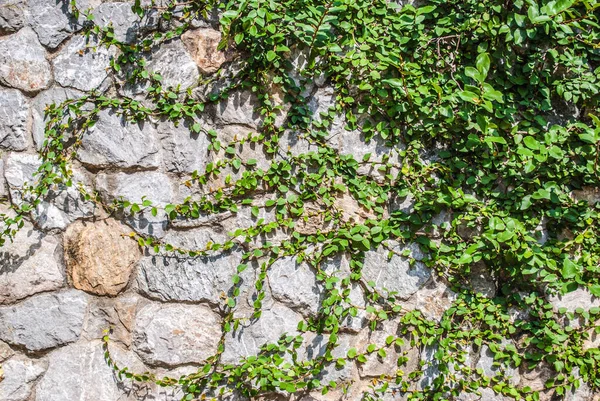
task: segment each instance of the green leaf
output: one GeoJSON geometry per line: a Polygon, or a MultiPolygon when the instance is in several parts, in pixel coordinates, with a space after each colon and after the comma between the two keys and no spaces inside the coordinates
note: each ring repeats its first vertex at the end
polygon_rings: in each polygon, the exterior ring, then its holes
{"type": "Polygon", "coordinates": [[[277,56],[277,54],[273,51],[268,51],[266,56],[268,61],[273,61],[277,56]]]}
{"type": "Polygon", "coordinates": [[[525,144],[529,149],[534,150],[538,150],[540,147],[539,143],[536,138],[535,138],[531,136],[527,136],[523,138],[524,145],[525,144]]]}
{"type": "Polygon", "coordinates": [[[484,81],[487,76],[490,68],[490,58],[488,53],[483,53],[479,54],[476,60],[476,66],[483,78],[484,81]]]}
{"type": "Polygon", "coordinates": [[[350,348],[347,353],[347,357],[351,359],[355,358],[357,354],[357,349],[355,348],[350,348]]]}
{"type": "Polygon", "coordinates": [[[382,82],[387,84],[392,87],[397,88],[404,88],[404,84],[403,84],[402,80],[396,78],[392,78],[390,79],[386,79],[382,80],[382,82]]]}
{"type": "Polygon", "coordinates": [[[563,262],[562,273],[563,277],[567,279],[570,279],[575,277],[579,273],[579,269],[578,265],[572,262],[569,258],[565,258],[563,262]]]}

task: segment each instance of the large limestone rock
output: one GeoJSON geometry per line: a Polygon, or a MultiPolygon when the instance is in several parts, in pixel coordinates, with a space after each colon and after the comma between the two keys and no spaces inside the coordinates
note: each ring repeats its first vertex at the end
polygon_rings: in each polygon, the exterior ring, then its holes
{"type": "Polygon", "coordinates": [[[401,245],[397,245],[392,248],[395,253],[388,261],[388,249],[381,247],[376,251],[366,251],[363,270],[363,276],[365,280],[374,282],[375,288],[379,291],[386,290],[390,292],[394,292],[398,298],[405,300],[418,291],[427,281],[431,275],[431,271],[422,263],[418,261],[422,256],[417,244],[412,244],[407,247],[401,245]],[[409,258],[397,255],[407,248],[417,261],[414,265],[410,267],[409,258]]]}
{"type": "MultiPolygon", "coordinates": [[[[27,23],[34,29],[43,45],[52,49],[57,47],[74,32],[81,29],[81,24],[85,18],[83,14],[76,20],[70,10],[70,1],[64,0],[28,0],[28,4],[27,23]]],[[[102,0],[76,0],[77,6],[82,12],[100,3],[102,0]]]]}
{"type": "Polygon", "coordinates": [[[26,98],[17,90],[0,90],[0,148],[12,150],[23,150],[27,148],[29,141],[28,125],[29,119],[29,104],[26,98]]]}
{"type": "MultiPolygon", "coordinates": [[[[36,207],[32,214],[38,226],[43,230],[58,229],[64,229],[74,220],[93,216],[97,211],[93,202],[85,200],[76,185],[82,185],[90,189],[88,177],[81,169],[73,168],[72,186],[68,188],[65,184],[56,185],[36,207]]],[[[23,201],[23,189],[26,184],[33,185],[36,181],[33,175],[41,164],[38,154],[11,153],[7,159],[4,169],[5,178],[8,184],[12,201],[17,204],[23,201]]]]}
{"type": "Polygon", "coordinates": [[[33,139],[37,149],[40,150],[44,144],[45,136],[45,126],[47,119],[45,119],[45,110],[49,105],[54,104],[59,105],[68,99],[75,99],[82,96],[82,92],[76,90],[55,86],[40,93],[33,99],[32,106],[32,129],[33,139]]]}
{"type": "Polygon", "coordinates": [[[190,363],[199,363],[216,353],[221,334],[221,318],[209,308],[201,305],[165,304],[149,304],[138,312],[133,336],[135,350],[145,362],[154,365],[166,365],[173,366],[190,363]]]}
{"type": "Polygon", "coordinates": [[[233,289],[232,279],[241,258],[240,253],[224,253],[219,255],[191,259],[165,256],[148,256],[143,258],[139,265],[138,284],[141,292],[151,298],[166,301],[185,301],[196,302],[203,301],[218,304],[224,294],[230,294],[233,289]]]}
{"type": "Polygon", "coordinates": [[[301,264],[296,263],[295,257],[286,257],[278,260],[269,268],[268,278],[273,298],[281,302],[287,306],[307,314],[317,314],[320,303],[320,296],[322,289],[317,285],[316,272],[311,270],[309,266],[305,263],[301,264]]]}
{"type": "Polygon", "coordinates": [[[137,242],[127,236],[130,231],[115,220],[110,218],[105,220],[91,223],[77,222],[69,226],[65,234],[64,255],[67,269],[74,287],[98,295],[116,295],[126,287],[135,264],[141,255],[137,242]]]}
{"type": "Polygon", "coordinates": [[[88,91],[99,88],[108,78],[111,58],[115,53],[114,47],[107,49],[104,47],[97,47],[97,42],[91,38],[89,43],[87,42],[85,36],[76,36],[69,40],[52,61],[56,80],[61,86],[74,88],[84,91],[88,91]]]}
{"type": "Polygon", "coordinates": [[[46,58],[46,53],[44,49],[40,44],[35,33],[27,27],[14,34],[0,38],[0,83],[10,87],[16,88],[26,92],[35,93],[48,87],[52,80],[52,72],[49,63],[46,58]]]}
{"type": "Polygon", "coordinates": [[[579,308],[586,310],[588,310],[593,307],[600,307],[600,297],[596,297],[586,289],[578,288],[578,289],[563,295],[553,295],[549,297],[549,301],[557,311],[562,308],[565,308],[569,312],[573,313],[579,308]]]}
{"type": "Polygon", "coordinates": [[[225,340],[225,349],[220,360],[226,364],[235,364],[245,357],[257,354],[261,346],[270,343],[276,343],[283,334],[294,335],[298,334],[297,327],[302,318],[301,316],[282,304],[275,303],[271,308],[263,310],[260,318],[245,325],[241,325],[238,330],[227,333],[225,340]]]}
{"type": "Polygon", "coordinates": [[[0,399],[4,401],[27,401],[31,395],[35,382],[44,372],[47,364],[42,360],[33,360],[23,357],[15,357],[2,364],[2,368],[4,371],[4,378],[0,380],[0,399]]]}
{"type": "Polygon", "coordinates": [[[147,65],[148,70],[161,75],[162,79],[162,83],[164,87],[175,87],[180,86],[183,90],[196,84],[200,77],[197,65],[186,50],[183,44],[180,40],[174,40],[170,42],[162,44],[159,49],[150,56],[147,65]]]}
{"type": "Polygon", "coordinates": [[[176,173],[191,173],[195,171],[203,172],[208,162],[208,149],[210,142],[205,133],[194,133],[191,128],[187,123],[180,123],[177,127],[170,121],[164,121],[159,124],[157,129],[160,136],[164,152],[164,159],[167,170],[176,173]]]}
{"type": "Polygon", "coordinates": [[[93,10],[94,23],[103,28],[112,26],[114,34],[114,38],[118,41],[125,43],[132,43],[136,38],[139,27],[139,17],[133,12],[131,3],[123,2],[109,2],[101,4],[93,10]]]}
{"type": "Polygon", "coordinates": [[[0,34],[4,32],[13,32],[17,31],[23,27],[25,20],[26,0],[2,0],[0,3],[0,34]]]}
{"type": "MultiPolygon", "coordinates": [[[[132,386],[130,382],[118,382],[114,372],[107,364],[104,358],[104,351],[100,341],[94,341],[74,344],[55,350],[49,354],[49,361],[47,370],[36,388],[35,401],[113,401],[131,399],[126,396],[132,392],[132,386]]],[[[114,346],[110,348],[111,356],[121,366],[128,366],[133,372],[144,372],[145,368],[139,359],[132,353],[114,346]]]]}
{"type": "Polygon", "coordinates": [[[69,290],[64,292],[36,295],[15,305],[0,307],[0,339],[8,343],[23,347],[31,351],[40,351],[66,344],[77,340],[80,336],[87,308],[87,297],[82,292],[75,290],[69,290]]]}
{"type": "Polygon", "coordinates": [[[194,60],[203,74],[211,74],[217,71],[226,62],[231,60],[232,56],[231,50],[227,52],[216,50],[221,40],[222,36],[220,32],[209,28],[200,28],[193,30],[189,30],[182,35],[181,39],[186,48],[192,56],[194,60]]]}
{"type": "Polygon", "coordinates": [[[117,115],[107,110],[103,110],[98,115],[98,122],[83,135],[81,146],[78,152],[78,159],[84,164],[98,168],[117,167],[130,168],[134,167],[155,168],[159,166],[159,146],[154,127],[149,123],[132,123],[117,115]]]}
{"type": "MultiPolygon", "coordinates": [[[[46,236],[34,229],[30,223],[25,222],[24,226],[17,232],[13,242],[7,242],[0,250],[0,304],[11,303],[37,293],[55,290],[63,286],[65,281],[63,267],[59,261],[61,250],[60,243],[54,236],[46,236]]],[[[0,209],[1,214],[7,212],[0,209]]]]}

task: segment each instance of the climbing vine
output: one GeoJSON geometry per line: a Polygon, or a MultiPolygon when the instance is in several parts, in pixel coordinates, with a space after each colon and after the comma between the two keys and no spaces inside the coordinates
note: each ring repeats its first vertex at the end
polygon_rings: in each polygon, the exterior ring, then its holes
{"type": "MultiPolygon", "coordinates": [[[[510,381],[510,369],[543,367],[551,372],[543,390],[560,397],[584,384],[596,391],[600,386],[600,349],[583,345],[599,329],[600,308],[556,309],[547,299],[579,289],[600,298],[600,203],[578,198],[574,192],[599,188],[600,126],[600,4],[595,0],[429,0],[406,6],[385,0],[292,0],[196,1],[143,5],[137,0],[132,9],[142,18],[157,18],[163,23],[140,33],[135,43],[119,43],[110,27],[100,28],[89,15],[83,31],[99,45],[119,49],[110,66],[121,85],[145,87],[145,101],[95,91],[47,109],[46,139],[40,151],[42,163],[33,182],[23,190],[23,199],[4,220],[0,244],[12,237],[37,205],[60,185],[73,186],[71,165],[83,138],[102,110],[111,109],[132,121],[168,119],[210,139],[211,163],[182,182],[195,193],[180,204],[156,205],[151,198],[137,204],[119,198],[110,204],[81,185],[82,197],[121,217],[162,214],[172,222],[250,209],[255,225],[233,231],[223,243],[208,243],[204,249],[186,249],[140,233],[131,234],[152,253],[197,258],[239,248],[243,255],[233,279],[233,291],[223,299],[223,335],[217,353],[192,375],[161,379],[150,373],[134,373],[116,364],[108,352],[109,332],[105,340],[107,362],[123,377],[182,387],[186,401],[235,392],[249,397],[276,392],[329,391],[343,384],[321,381],[323,368],[386,357],[390,350],[410,346],[429,351],[432,356],[413,372],[403,371],[410,359],[400,352],[396,371],[375,379],[363,399],[377,399],[387,392],[403,393],[410,399],[448,400],[486,388],[513,399],[539,400],[540,390],[517,386],[510,381]],[[310,265],[324,290],[317,314],[299,323],[299,336],[285,336],[232,366],[220,362],[226,334],[244,322],[236,313],[240,295],[240,277],[246,269],[257,269],[252,319],[260,318],[269,268],[285,256],[310,265]],[[457,297],[438,321],[403,307],[403,300],[365,280],[361,272],[366,251],[383,248],[395,255],[395,244],[420,244],[424,263],[452,288],[457,297]],[[143,55],[192,28],[194,19],[208,19],[216,9],[222,34],[221,48],[236,52],[235,68],[224,68],[188,89],[164,86],[161,76],[148,70],[143,55]],[[201,117],[206,108],[241,90],[252,92],[261,124],[257,132],[222,143],[217,132],[204,128],[201,117]],[[372,330],[379,330],[386,321],[397,319],[401,329],[379,344],[336,354],[345,319],[366,312],[372,330]],[[491,377],[465,363],[471,349],[485,346],[493,353],[498,373],[491,377]],[[308,96],[317,81],[333,88],[335,102],[328,110],[315,114],[308,96]],[[332,127],[340,127],[359,144],[378,144],[376,151],[340,150],[329,141],[332,127]],[[302,359],[301,351],[306,334],[325,335],[326,350],[311,360],[302,359]],[[472,274],[479,265],[497,282],[498,291],[490,296],[475,291],[472,274]],[[249,143],[259,147],[269,166],[241,157],[241,149],[249,143]],[[341,255],[349,259],[349,272],[332,272],[324,267],[328,261],[341,255]],[[347,197],[361,207],[362,215],[349,217],[339,201],[347,197]],[[368,295],[366,308],[353,304],[350,292],[357,285],[368,295]],[[283,139],[291,135],[306,146],[306,152],[285,147],[283,139]],[[318,228],[311,232],[300,228],[316,221],[318,228]],[[411,208],[393,207],[407,199],[411,208]],[[262,219],[263,211],[275,215],[271,220],[262,219]]],[[[73,13],[87,14],[72,2],[73,13]]]]}

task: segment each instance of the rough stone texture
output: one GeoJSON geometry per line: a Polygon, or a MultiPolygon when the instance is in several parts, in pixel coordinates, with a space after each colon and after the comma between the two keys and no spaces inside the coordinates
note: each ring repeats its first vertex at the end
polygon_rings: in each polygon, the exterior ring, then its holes
{"type": "Polygon", "coordinates": [[[78,152],[78,158],[83,164],[99,168],[103,168],[111,166],[127,168],[137,167],[148,168],[157,168],[160,162],[159,155],[159,146],[154,127],[148,122],[141,124],[128,122],[122,117],[107,110],[103,110],[98,115],[98,122],[83,135],[81,148],[78,152]]]}
{"type": "Polygon", "coordinates": [[[222,36],[220,32],[212,29],[205,29],[201,28],[199,29],[191,30],[184,33],[181,37],[182,42],[203,74],[211,74],[217,71],[225,62],[230,60],[232,56],[231,50],[227,52],[216,50],[219,44],[222,36]]]}
{"type": "Polygon", "coordinates": [[[443,283],[437,283],[433,282],[416,292],[403,307],[406,310],[418,310],[428,319],[440,321],[443,315],[452,305],[456,298],[456,294],[443,283]]]}
{"type": "Polygon", "coordinates": [[[0,0],[0,34],[4,32],[15,32],[23,27],[25,20],[26,0],[0,0]]]}
{"type": "Polygon", "coordinates": [[[263,310],[260,318],[245,325],[241,325],[237,331],[233,331],[227,334],[225,340],[225,349],[220,360],[225,364],[232,363],[238,363],[240,359],[248,356],[255,355],[263,345],[277,342],[284,333],[291,335],[297,335],[297,329],[298,323],[302,320],[301,316],[285,306],[275,303],[271,308],[263,310]]]}
{"type": "Polygon", "coordinates": [[[135,315],[142,298],[135,294],[125,294],[115,298],[110,298],[106,297],[98,298],[94,298],[90,301],[89,312],[84,324],[82,335],[86,340],[90,340],[101,339],[105,334],[104,332],[107,328],[111,328],[110,336],[111,342],[118,342],[128,347],[131,345],[132,335],[135,319],[135,315]]]}
{"type": "Polygon", "coordinates": [[[23,150],[27,148],[29,141],[28,127],[29,115],[29,104],[26,98],[17,90],[4,90],[0,89],[0,148],[12,150],[23,150]]]}
{"type": "MultiPolygon", "coordinates": [[[[75,19],[70,10],[70,1],[62,0],[28,0],[28,4],[27,23],[34,29],[38,36],[41,43],[45,46],[54,49],[73,33],[81,28],[81,24],[85,19],[84,15],[80,15],[79,20],[75,19]]],[[[100,4],[101,0],[76,0],[77,6],[82,12],[88,9],[100,4]]]]}
{"type": "Polygon", "coordinates": [[[138,284],[141,292],[151,298],[166,301],[190,301],[194,302],[203,301],[218,304],[224,294],[230,294],[233,289],[232,277],[236,272],[236,268],[240,261],[240,253],[231,254],[227,254],[191,259],[163,256],[149,256],[142,259],[139,264],[138,284]]]}
{"type": "Polygon", "coordinates": [[[0,363],[3,362],[14,355],[15,353],[10,347],[9,345],[2,341],[0,341],[0,363]]]}
{"type": "Polygon", "coordinates": [[[287,306],[308,314],[317,314],[322,290],[317,284],[315,271],[311,270],[307,264],[302,264],[298,265],[294,257],[286,257],[278,260],[269,268],[268,278],[273,298],[281,302],[287,306]]]}
{"type": "Polygon", "coordinates": [[[4,379],[0,381],[0,399],[4,401],[27,401],[31,395],[36,380],[43,374],[46,369],[46,365],[45,361],[37,361],[22,357],[15,357],[2,364],[4,372],[4,379]]]}
{"type": "Polygon", "coordinates": [[[557,310],[564,307],[569,312],[574,312],[578,308],[588,309],[594,307],[600,307],[600,298],[594,296],[586,289],[580,288],[561,296],[555,295],[549,297],[549,301],[553,306],[557,310]]]}
{"type": "MultiPolygon", "coordinates": [[[[152,201],[154,206],[160,207],[174,201],[175,193],[168,175],[156,172],[139,172],[130,174],[123,173],[111,174],[100,173],[96,177],[96,188],[104,199],[109,202],[122,197],[125,200],[132,202],[141,203],[143,195],[152,201]]],[[[133,217],[127,218],[126,222],[137,232],[145,233],[161,237],[163,236],[168,224],[167,216],[161,210],[156,216],[152,216],[150,212],[145,212],[137,214],[133,217]]]]}
{"type": "MultiPolygon", "coordinates": [[[[55,350],[48,355],[48,369],[36,388],[35,401],[123,401],[129,399],[125,396],[131,392],[131,383],[125,382],[118,382],[113,371],[106,363],[104,359],[104,351],[100,341],[95,341],[74,344],[55,350]]],[[[139,372],[145,370],[141,361],[130,352],[125,351],[117,347],[110,347],[111,355],[120,366],[127,366],[133,371],[139,372]]]]}
{"type": "Polygon", "coordinates": [[[200,77],[197,65],[189,54],[180,40],[175,40],[161,45],[159,49],[150,56],[147,65],[148,70],[162,75],[162,83],[164,87],[177,87],[179,84],[183,90],[196,84],[200,77]]]}
{"type": "Polygon", "coordinates": [[[126,236],[131,232],[113,218],[92,223],[77,222],[69,226],[65,234],[64,255],[66,266],[74,287],[98,295],[116,295],[126,287],[135,264],[141,255],[137,242],[126,236]]]}
{"type": "Polygon", "coordinates": [[[221,326],[220,317],[207,307],[202,305],[160,304],[149,304],[140,310],[137,314],[133,337],[135,350],[145,362],[154,365],[164,365],[173,366],[190,363],[199,363],[216,353],[221,334],[221,326]]]}
{"type": "MultiPolygon", "coordinates": [[[[248,91],[239,91],[230,94],[228,98],[215,105],[208,108],[215,121],[219,124],[224,126],[233,124],[246,126],[255,130],[262,125],[262,117],[253,109],[257,104],[257,99],[255,95],[248,91]]],[[[275,120],[275,125],[278,126],[282,124],[286,116],[286,112],[280,112],[275,120]]],[[[276,97],[273,103],[277,105],[281,104],[276,97]]]]}
{"type": "Polygon", "coordinates": [[[591,187],[587,186],[589,187],[584,187],[580,190],[573,191],[573,198],[577,201],[587,201],[589,205],[594,205],[595,203],[600,202],[600,188],[595,187],[591,187]]]}
{"type": "MultiPolygon", "coordinates": [[[[518,370],[514,368],[510,368],[503,372],[498,366],[494,365],[494,354],[488,345],[483,345],[480,352],[480,356],[476,366],[476,368],[481,368],[484,375],[490,378],[497,376],[507,379],[509,383],[515,386],[519,384],[521,378],[518,370]]],[[[500,344],[495,346],[501,349],[506,345],[500,344]]]]}
{"type": "MultiPolygon", "coordinates": [[[[59,261],[61,249],[59,240],[52,236],[46,236],[35,230],[30,223],[25,223],[24,227],[17,233],[13,242],[6,243],[0,250],[0,304],[12,303],[31,295],[41,292],[56,290],[63,286],[65,281],[63,269],[59,261]]],[[[5,213],[5,210],[0,209],[0,213],[5,213]]]]}
{"type": "Polygon", "coordinates": [[[14,34],[0,38],[0,83],[15,88],[32,93],[42,90],[48,87],[52,80],[52,72],[49,63],[46,58],[46,53],[44,49],[40,44],[34,31],[27,27],[14,34]]]}
{"type": "Polygon", "coordinates": [[[118,41],[126,43],[130,43],[135,40],[139,26],[139,18],[132,10],[132,4],[125,2],[113,2],[108,3],[103,3],[94,9],[93,14],[95,23],[102,28],[112,26],[114,34],[114,38],[118,41]]]}
{"type": "Polygon", "coordinates": [[[406,247],[398,245],[392,248],[394,255],[388,261],[388,249],[381,247],[376,251],[366,251],[363,270],[363,276],[366,281],[373,281],[377,290],[381,291],[385,289],[390,292],[395,292],[397,297],[401,299],[407,299],[421,288],[429,278],[431,274],[430,270],[422,263],[417,261],[414,266],[410,266],[408,258],[397,255],[405,249],[409,249],[413,258],[419,260],[422,256],[417,244],[412,244],[406,247]]]}
{"type": "Polygon", "coordinates": [[[191,128],[187,123],[181,123],[176,127],[171,121],[164,121],[158,125],[157,130],[160,136],[165,155],[164,154],[166,168],[168,171],[178,173],[190,173],[196,171],[203,172],[208,162],[208,147],[210,143],[205,133],[194,133],[191,128]]]}
{"type": "MultiPolygon", "coordinates": [[[[92,202],[86,201],[76,187],[79,183],[89,189],[89,183],[87,175],[77,168],[73,168],[73,186],[69,187],[61,184],[52,189],[32,213],[37,224],[41,229],[48,230],[56,228],[63,229],[73,221],[80,218],[91,217],[96,213],[95,206],[92,202]]],[[[22,189],[26,183],[34,184],[35,180],[33,176],[41,164],[37,154],[11,153],[6,161],[4,174],[10,190],[10,194],[13,202],[19,204],[22,200],[22,189]]]]}
{"type": "Polygon", "coordinates": [[[92,38],[88,44],[84,36],[77,36],[69,40],[52,61],[56,81],[62,86],[87,91],[98,88],[107,81],[111,58],[115,53],[115,48],[106,49],[105,47],[98,47],[94,50],[97,44],[92,38]]]}
{"type": "Polygon", "coordinates": [[[14,305],[0,307],[0,339],[8,343],[23,347],[31,351],[39,351],[76,341],[80,336],[87,307],[87,297],[78,290],[68,290],[63,292],[37,295],[14,305]]]}
{"type": "Polygon", "coordinates": [[[57,86],[52,87],[52,88],[40,93],[33,99],[32,106],[32,127],[33,139],[37,149],[39,150],[43,145],[45,137],[45,126],[46,122],[45,117],[45,108],[54,103],[56,106],[69,99],[75,99],[81,97],[82,93],[76,90],[64,88],[57,86]]]}

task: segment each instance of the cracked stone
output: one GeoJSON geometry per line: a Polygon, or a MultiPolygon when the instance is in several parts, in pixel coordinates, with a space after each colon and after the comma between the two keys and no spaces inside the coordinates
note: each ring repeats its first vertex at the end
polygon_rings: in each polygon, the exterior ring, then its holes
{"type": "Polygon", "coordinates": [[[29,103],[25,97],[17,90],[4,90],[0,89],[0,148],[4,149],[21,151],[26,149],[29,143],[28,123],[29,119],[30,109],[29,103]]]}

